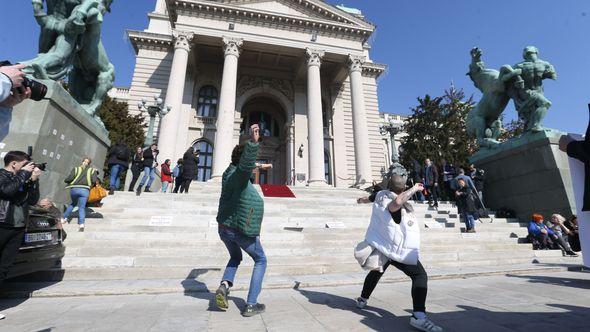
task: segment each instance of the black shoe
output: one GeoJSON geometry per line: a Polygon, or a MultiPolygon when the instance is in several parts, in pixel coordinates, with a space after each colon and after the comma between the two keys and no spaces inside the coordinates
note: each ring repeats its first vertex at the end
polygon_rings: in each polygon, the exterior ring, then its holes
{"type": "Polygon", "coordinates": [[[143,188],[139,187],[136,189],[136,195],[139,196],[141,195],[141,189],[143,188]]]}
{"type": "Polygon", "coordinates": [[[571,251],[566,251],[567,256],[574,257],[579,257],[577,256],[579,255],[574,252],[570,250],[571,251]]]}
{"type": "Polygon", "coordinates": [[[151,193],[151,191],[147,186],[144,190],[144,192],[151,193]]]}
{"type": "Polygon", "coordinates": [[[242,311],[242,316],[247,317],[251,317],[261,313],[265,312],[265,305],[263,304],[258,303],[254,305],[247,305],[243,312],[242,311]]]}
{"type": "Polygon", "coordinates": [[[229,289],[224,285],[226,284],[221,284],[217,290],[215,296],[216,304],[219,309],[224,310],[228,309],[228,301],[227,297],[229,293],[229,289]]]}
{"type": "Polygon", "coordinates": [[[109,194],[110,195],[114,195],[115,191],[114,189],[109,189],[108,195],[109,194]]]}

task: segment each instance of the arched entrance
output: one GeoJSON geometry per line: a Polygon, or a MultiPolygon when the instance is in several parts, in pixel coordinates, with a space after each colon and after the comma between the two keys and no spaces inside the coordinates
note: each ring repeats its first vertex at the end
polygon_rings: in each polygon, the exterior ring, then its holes
{"type": "Polygon", "coordinates": [[[263,163],[269,163],[273,164],[273,168],[269,170],[259,172],[258,177],[259,184],[284,184],[287,182],[286,175],[287,174],[286,141],[285,125],[287,118],[286,113],[282,105],[273,98],[265,96],[255,96],[246,102],[242,108],[241,112],[243,121],[241,128],[241,141],[247,139],[249,127],[253,124],[259,124],[261,131],[261,146],[259,151],[258,162],[263,163]]]}

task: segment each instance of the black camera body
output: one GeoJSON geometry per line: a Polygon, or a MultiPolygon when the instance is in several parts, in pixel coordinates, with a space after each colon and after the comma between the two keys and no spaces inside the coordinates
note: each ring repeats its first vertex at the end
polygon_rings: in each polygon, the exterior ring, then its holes
{"type": "MultiPolygon", "coordinates": [[[[25,75],[23,82],[22,87],[16,89],[20,94],[24,93],[25,88],[30,88],[31,92],[31,99],[36,101],[40,101],[45,97],[47,93],[47,89],[48,89],[46,85],[37,81],[29,79],[25,75]]],[[[0,61],[0,67],[6,66],[10,66],[13,64],[9,61],[0,61]]]]}

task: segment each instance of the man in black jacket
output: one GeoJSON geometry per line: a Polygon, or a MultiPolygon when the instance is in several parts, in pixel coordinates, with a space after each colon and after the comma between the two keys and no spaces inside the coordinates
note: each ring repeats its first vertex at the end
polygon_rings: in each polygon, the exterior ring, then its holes
{"type": "Polygon", "coordinates": [[[438,207],[438,200],[437,195],[439,178],[437,169],[436,168],[429,159],[425,159],[425,165],[423,173],[423,182],[424,186],[428,193],[428,199],[429,205],[434,207],[438,207]]]}
{"type": "Polygon", "coordinates": [[[475,186],[479,199],[483,205],[483,196],[485,177],[485,173],[483,169],[478,169],[474,164],[470,164],[470,177],[472,180],[475,186]]]}
{"type": "Polygon", "coordinates": [[[148,149],[144,150],[143,157],[143,170],[144,174],[136,191],[137,196],[141,195],[142,187],[146,184],[144,191],[147,192],[151,192],[150,188],[155,178],[155,173],[157,165],[158,167],[157,158],[158,152],[156,144],[152,144],[148,149]]]}
{"type": "Polygon", "coordinates": [[[9,151],[4,158],[5,167],[0,170],[0,283],[6,279],[10,266],[13,262],[23,241],[26,223],[28,221],[29,209],[29,205],[37,204],[39,197],[39,192],[38,179],[41,173],[40,169],[35,167],[30,161],[29,155],[20,151],[9,151]]]}
{"type": "Polygon", "coordinates": [[[108,156],[108,163],[110,174],[109,195],[113,195],[115,190],[118,190],[120,187],[120,174],[126,171],[129,165],[129,161],[131,152],[128,146],[124,142],[120,141],[110,149],[108,156]]]}

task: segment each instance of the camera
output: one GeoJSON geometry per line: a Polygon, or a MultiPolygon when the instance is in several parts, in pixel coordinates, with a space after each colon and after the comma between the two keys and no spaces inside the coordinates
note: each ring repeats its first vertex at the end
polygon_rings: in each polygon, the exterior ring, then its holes
{"type": "MultiPolygon", "coordinates": [[[[25,88],[31,88],[31,99],[36,101],[40,101],[46,96],[47,92],[47,86],[44,84],[34,80],[29,79],[25,75],[23,82],[23,87],[17,89],[19,93],[23,93],[25,88]]],[[[8,61],[0,61],[0,67],[6,66],[10,66],[13,64],[8,61]]]]}
{"type": "Polygon", "coordinates": [[[35,168],[37,168],[42,171],[46,171],[47,165],[47,163],[35,163],[31,162],[26,165],[33,164],[35,168]]]}

